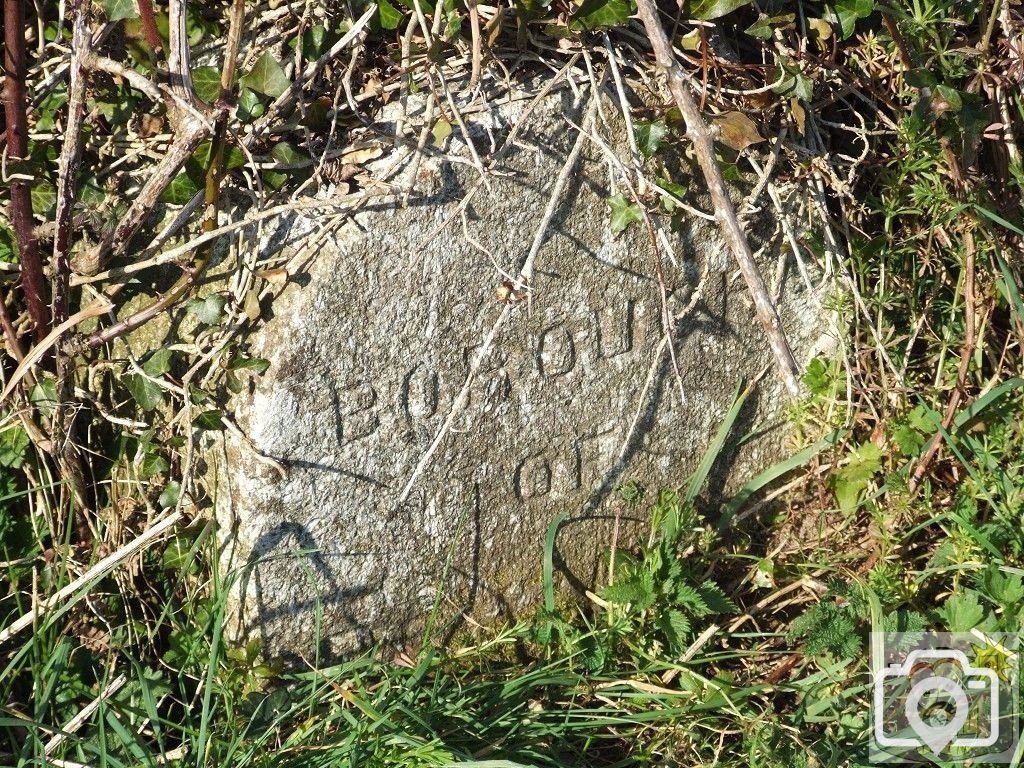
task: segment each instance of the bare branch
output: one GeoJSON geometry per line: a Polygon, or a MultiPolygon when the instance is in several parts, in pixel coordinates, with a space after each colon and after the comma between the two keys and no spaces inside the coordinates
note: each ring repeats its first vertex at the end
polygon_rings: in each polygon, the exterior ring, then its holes
{"type": "MultiPolygon", "coordinates": [[[[26,82],[27,74],[24,3],[20,0],[4,0],[4,102],[7,131],[7,154],[15,159],[26,159],[28,155],[27,103],[26,82]]],[[[21,179],[13,179],[9,187],[11,223],[18,243],[23,291],[36,340],[42,339],[49,330],[50,320],[47,304],[47,289],[35,234],[29,183],[21,179]]]]}
{"type": "Polygon", "coordinates": [[[758,269],[748,242],[738,220],[715,157],[712,135],[690,93],[686,76],[676,61],[666,35],[660,24],[654,0],[638,0],[638,12],[655,53],[658,65],[666,77],[671,93],[685,120],[688,136],[693,144],[711,196],[717,220],[723,236],[733,253],[755,304],[758,317],[774,354],[779,374],[791,396],[799,395],[799,369],[784,333],[778,313],[769,295],[758,269]]]}

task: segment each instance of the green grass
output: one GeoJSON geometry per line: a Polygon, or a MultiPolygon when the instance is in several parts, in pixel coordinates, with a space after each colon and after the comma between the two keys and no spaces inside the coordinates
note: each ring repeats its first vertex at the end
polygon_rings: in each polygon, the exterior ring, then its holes
{"type": "MultiPolygon", "coordinates": [[[[450,647],[435,647],[428,629],[414,658],[379,648],[335,666],[285,670],[261,657],[259,645],[231,646],[222,635],[231,576],[219,568],[213,526],[200,518],[62,599],[0,645],[0,766],[477,766],[840,766],[867,764],[872,631],[940,629],[994,633],[1019,631],[1024,603],[1024,302],[1021,297],[1022,166],[1013,143],[985,128],[1008,117],[1015,142],[1024,140],[1019,53],[1008,41],[992,5],[916,0],[898,6],[800,4],[794,20],[772,15],[777,40],[817,63],[776,91],[760,115],[773,136],[782,123],[796,137],[798,107],[820,131],[839,125],[831,139],[857,163],[829,155],[838,172],[824,175],[830,204],[800,237],[805,254],[849,277],[849,287],[829,299],[847,328],[839,358],[813,361],[805,373],[805,397],[787,410],[794,437],[792,457],[750,479],[731,499],[711,503],[704,486],[717,455],[740,438],[732,428],[746,393],[742,387],[695,474],[666,489],[621,488],[623,502],[650,518],[649,539],[615,555],[613,577],[581,605],[565,606],[555,594],[554,545],[563,516],[552,519],[539,569],[544,585],[544,604],[518,624],[481,630],[450,647]],[[855,25],[833,24],[825,46],[805,33],[834,11],[855,25]],[[826,226],[843,242],[838,253],[826,253],[826,226]]],[[[51,460],[32,443],[21,417],[49,418],[46,378],[14,408],[0,411],[0,633],[79,577],[119,544],[81,546],[51,460]]],[[[112,414],[151,426],[135,432],[94,425],[106,452],[92,463],[99,506],[172,507],[178,500],[183,433],[154,406],[172,395],[151,384],[184,363],[157,353],[123,386],[111,380],[100,386],[112,414]]],[[[585,6],[517,4],[519,22],[501,41],[525,47],[553,21],[560,35],[626,19],[628,2],[585,6]]],[[[392,31],[409,22],[410,11],[384,3],[366,55],[386,68],[392,31]]],[[[759,15],[743,5],[718,22],[756,68],[763,49],[744,33],[759,15]]],[[[780,153],[780,168],[810,188],[816,171],[801,148],[780,153]]],[[[711,79],[746,87],[712,48],[700,49],[711,79]]],[[[119,194],[128,174],[83,192],[82,206],[119,194]]],[[[225,390],[241,389],[241,373],[262,363],[232,356],[225,390]]],[[[56,151],[41,143],[34,159],[44,180],[55,175],[56,151]]],[[[107,81],[96,81],[92,98],[100,111],[120,104],[107,81]]],[[[343,32],[332,27],[302,40],[314,55],[343,32]]],[[[219,35],[216,21],[189,20],[195,34],[219,35]]],[[[0,228],[0,259],[14,259],[7,226],[0,228]]],[[[61,101],[45,101],[42,122],[60,117],[61,101]]],[[[225,393],[194,391],[198,411],[225,393]]],[[[660,152],[686,150],[668,128],[660,152]]],[[[723,147],[726,170],[743,170],[743,160],[723,147]]],[[[132,31],[125,59],[145,70],[137,55],[132,31]]],[[[280,172],[266,183],[297,185],[302,180],[280,172]]],[[[764,55],[780,66],[797,66],[779,52],[764,55]]],[[[104,521],[94,541],[109,541],[104,521]]],[[[261,106],[251,89],[241,100],[261,106]]]]}

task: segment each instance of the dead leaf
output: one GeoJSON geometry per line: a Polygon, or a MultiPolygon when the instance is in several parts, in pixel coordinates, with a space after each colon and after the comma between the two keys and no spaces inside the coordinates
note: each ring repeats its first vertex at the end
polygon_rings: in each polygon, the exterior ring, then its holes
{"type": "Polygon", "coordinates": [[[432,130],[433,138],[433,142],[436,147],[441,147],[444,141],[452,134],[453,130],[449,121],[446,118],[442,117],[437,120],[432,130]]]}
{"type": "Polygon", "coordinates": [[[279,287],[285,284],[288,279],[288,271],[284,268],[275,268],[277,269],[257,270],[254,275],[274,285],[279,287]]]}
{"type": "Polygon", "coordinates": [[[255,322],[261,315],[261,310],[257,291],[253,289],[246,294],[243,308],[245,313],[249,320],[255,322]]]}
{"type": "Polygon", "coordinates": [[[382,147],[378,145],[372,145],[370,146],[358,147],[346,150],[340,155],[341,159],[344,164],[359,165],[381,157],[384,151],[382,147]]]}
{"type": "Polygon", "coordinates": [[[827,41],[832,35],[832,26],[826,20],[819,18],[809,18],[807,21],[808,29],[810,38],[816,41],[823,50],[827,41]]]}
{"type": "Polygon", "coordinates": [[[793,116],[796,126],[800,136],[804,136],[805,134],[806,113],[798,98],[793,96],[790,101],[791,112],[793,116]]]}
{"type": "Polygon", "coordinates": [[[741,151],[747,147],[764,141],[757,128],[756,124],[747,116],[740,112],[733,111],[715,117],[713,122],[719,131],[719,140],[727,146],[737,151],[741,151]]]}

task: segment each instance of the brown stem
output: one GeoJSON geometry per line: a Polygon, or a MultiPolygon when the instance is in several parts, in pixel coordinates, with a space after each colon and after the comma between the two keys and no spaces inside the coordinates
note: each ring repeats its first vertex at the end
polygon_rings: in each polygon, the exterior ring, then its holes
{"type": "MultiPolygon", "coordinates": [[[[28,159],[28,141],[26,108],[27,100],[26,86],[27,72],[25,41],[25,17],[23,0],[4,0],[4,101],[9,157],[16,159],[28,159]]],[[[46,284],[34,229],[29,182],[21,178],[12,180],[9,190],[11,222],[18,245],[21,269],[22,287],[34,334],[38,340],[46,336],[50,325],[46,284]]]]}
{"type": "Polygon", "coordinates": [[[968,230],[964,233],[966,253],[964,272],[965,337],[961,346],[956,386],[947,404],[942,421],[942,428],[933,435],[925,452],[915,467],[908,484],[911,494],[916,491],[941,447],[943,435],[947,433],[954,420],[958,407],[965,394],[967,377],[976,341],[976,325],[975,264],[976,259],[975,244],[972,231],[968,230]]]}
{"type": "Polygon", "coordinates": [[[659,22],[654,0],[638,0],[638,12],[655,53],[658,65],[667,79],[670,91],[685,120],[687,134],[693,145],[710,193],[716,217],[724,239],[731,249],[753,299],[758,317],[773,352],[780,377],[792,397],[799,395],[799,369],[782,328],[781,320],[763,281],[725,185],[714,151],[712,135],[689,91],[686,76],[676,61],[665,33],[659,22]]]}
{"type": "Polygon", "coordinates": [[[152,0],[137,0],[137,5],[142,28],[147,43],[152,50],[154,56],[158,56],[162,50],[162,42],[157,29],[152,0]]]}

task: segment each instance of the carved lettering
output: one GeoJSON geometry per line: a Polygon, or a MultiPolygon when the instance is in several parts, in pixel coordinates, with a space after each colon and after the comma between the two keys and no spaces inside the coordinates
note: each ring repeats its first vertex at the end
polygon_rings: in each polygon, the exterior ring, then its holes
{"type": "Polygon", "coordinates": [[[550,378],[565,374],[572,370],[576,362],[576,354],[574,341],[571,334],[563,324],[559,323],[542,331],[538,337],[537,362],[539,372],[544,376],[550,378]]]}
{"type": "Polygon", "coordinates": [[[359,381],[339,390],[336,397],[336,406],[339,417],[339,442],[346,443],[361,439],[373,434],[379,426],[379,419],[376,412],[377,392],[367,381],[359,381]]]}
{"type": "Polygon", "coordinates": [[[610,300],[601,308],[593,312],[596,332],[596,352],[598,358],[611,358],[628,352],[632,349],[634,341],[634,301],[619,296],[610,300]]]}
{"type": "Polygon", "coordinates": [[[440,393],[440,382],[437,373],[421,363],[408,372],[403,379],[400,390],[400,408],[405,417],[409,420],[414,420],[428,418],[436,413],[439,405],[440,393]]]}
{"type": "Polygon", "coordinates": [[[542,455],[533,455],[520,462],[514,474],[513,480],[515,493],[520,500],[525,501],[548,494],[551,489],[552,474],[550,464],[542,455]]]}
{"type": "Polygon", "coordinates": [[[599,488],[608,472],[614,468],[615,458],[617,447],[615,440],[615,429],[608,427],[597,432],[577,437],[575,443],[575,448],[577,459],[577,487],[583,488],[588,493],[592,493],[599,488]]]}
{"type": "Polygon", "coordinates": [[[518,464],[513,476],[513,490],[518,499],[525,501],[550,494],[555,498],[560,498],[579,489],[579,450],[574,446],[564,453],[554,448],[527,457],[518,464]]]}

